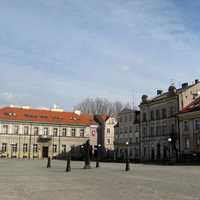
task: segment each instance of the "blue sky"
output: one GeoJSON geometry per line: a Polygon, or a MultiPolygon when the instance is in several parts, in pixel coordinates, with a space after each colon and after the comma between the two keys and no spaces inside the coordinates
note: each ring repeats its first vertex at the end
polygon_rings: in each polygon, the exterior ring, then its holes
{"type": "Polygon", "coordinates": [[[48,107],[56,104],[70,111],[74,105],[86,97],[105,97],[113,101],[118,100],[125,102],[134,100],[138,104],[142,94],[154,95],[157,89],[167,89],[172,80],[177,86],[186,81],[190,82],[199,77],[200,71],[200,0],[111,0],[28,0],[0,0],[0,67],[1,71],[0,86],[0,105],[15,104],[39,107],[43,106],[48,107]]]}

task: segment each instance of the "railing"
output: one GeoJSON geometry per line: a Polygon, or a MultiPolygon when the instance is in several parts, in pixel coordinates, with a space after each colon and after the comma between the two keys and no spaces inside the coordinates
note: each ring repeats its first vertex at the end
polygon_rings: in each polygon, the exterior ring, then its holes
{"type": "Polygon", "coordinates": [[[40,135],[38,138],[38,142],[47,142],[51,140],[52,140],[52,136],[46,135],[40,135]]]}

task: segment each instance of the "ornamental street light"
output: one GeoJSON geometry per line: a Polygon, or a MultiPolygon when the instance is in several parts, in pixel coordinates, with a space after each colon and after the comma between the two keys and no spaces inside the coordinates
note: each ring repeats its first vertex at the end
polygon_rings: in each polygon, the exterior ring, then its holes
{"type": "Polygon", "coordinates": [[[168,138],[169,150],[169,161],[171,161],[171,149],[170,151],[171,147],[172,139],[171,137],[168,138]]]}
{"type": "Polygon", "coordinates": [[[100,152],[101,144],[99,144],[97,145],[97,149],[96,162],[96,168],[97,168],[101,167],[99,165],[100,156],[100,152]]]}
{"type": "Polygon", "coordinates": [[[130,171],[130,167],[129,154],[129,142],[128,141],[124,144],[126,144],[126,166],[125,171],[130,171]]]}

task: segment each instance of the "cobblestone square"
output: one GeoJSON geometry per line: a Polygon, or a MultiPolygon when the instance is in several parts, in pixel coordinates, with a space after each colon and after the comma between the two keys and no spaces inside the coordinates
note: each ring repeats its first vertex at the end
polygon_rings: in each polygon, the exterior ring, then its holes
{"type": "Polygon", "coordinates": [[[92,163],[93,168],[90,170],[82,170],[83,164],[82,162],[72,162],[72,171],[66,174],[65,169],[66,165],[65,161],[52,160],[52,168],[48,169],[46,167],[46,160],[0,160],[0,200],[64,200],[114,200],[162,200],[200,200],[200,170],[199,166],[167,166],[132,164],[130,172],[124,172],[124,164],[102,163],[99,169],[95,169],[95,163],[92,163]]]}

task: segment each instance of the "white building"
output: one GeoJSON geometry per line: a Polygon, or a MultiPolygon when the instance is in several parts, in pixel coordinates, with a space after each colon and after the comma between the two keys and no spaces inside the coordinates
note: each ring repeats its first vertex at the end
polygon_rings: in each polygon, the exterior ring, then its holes
{"type": "Polygon", "coordinates": [[[32,109],[28,107],[16,107],[12,106],[10,107],[5,107],[0,109],[0,153],[1,157],[14,158],[42,158],[50,156],[53,157],[59,156],[63,153],[70,150],[72,146],[77,147],[81,145],[86,142],[89,138],[92,146],[97,145],[97,124],[91,116],[86,115],[82,115],[71,112],[65,112],[60,109],[52,109],[46,110],[36,109],[32,109]]]}

